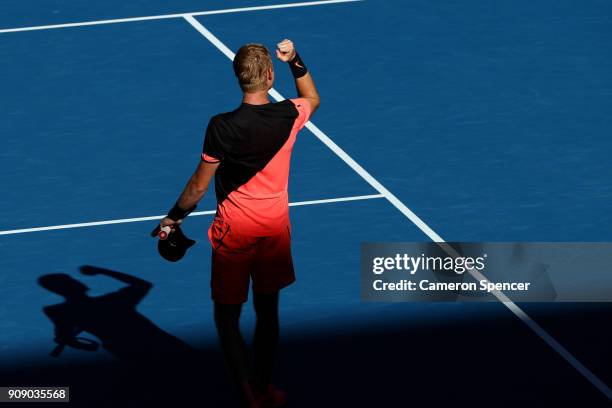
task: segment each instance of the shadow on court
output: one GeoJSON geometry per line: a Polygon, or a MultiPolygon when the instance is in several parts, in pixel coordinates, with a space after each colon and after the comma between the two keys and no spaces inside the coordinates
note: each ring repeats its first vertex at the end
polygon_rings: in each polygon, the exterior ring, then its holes
{"type": "Polygon", "coordinates": [[[85,405],[116,406],[118,400],[133,406],[147,402],[189,402],[196,394],[197,382],[202,376],[198,373],[206,368],[197,352],[185,342],[161,329],[150,320],[135,309],[153,286],[150,282],[128,274],[92,266],[83,266],[79,269],[85,275],[103,276],[117,280],[125,284],[123,288],[100,296],[92,297],[87,294],[89,288],[77,279],[67,274],[55,273],[41,276],[38,281],[42,287],[64,297],[64,302],[44,307],[43,311],[54,325],[54,339],[57,345],[50,355],[59,359],[65,348],[70,347],[87,351],[95,351],[100,347],[115,357],[118,363],[108,365],[62,366],[57,374],[53,374],[50,378],[63,377],[66,384],[75,384],[73,391],[73,400],[77,402],[82,400],[85,405]]]}
{"type": "MultiPolygon", "coordinates": [[[[463,405],[476,406],[549,406],[554,403],[594,407],[608,406],[609,401],[586,380],[519,321],[507,312],[494,314],[495,318],[486,318],[417,325],[406,317],[367,325],[355,323],[352,329],[337,329],[283,338],[277,383],[288,391],[291,407],[395,407],[463,405]]],[[[35,366],[37,362],[24,362],[23,367],[2,368],[0,372],[0,384],[71,386],[72,407],[139,407],[151,404],[181,407],[235,407],[228,374],[217,347],[209,345],[196,349],[161,329],[134,309],[152,287],[150,283],[130,275],[93,267],[82,267],[82,273],[102,275],[122,281],[127,285],[118,291],[95,297],[86,296],[87,287],[73,277],[63,274],[46,274],[39,281],[44,287],[65,297],[65,302],[45,307],[44,311],[55,325],[55,335],[61,343],[85,333],[98,339],[100,346],[116,357],[115,362],[63,362],[60,354],[55,364],[35,366]]],[[[593,324],[599,324],[610,316],[610,306],[592,306],[572,307],[573,313],[542,315],[545,328],[583,352],[576,356],[605,381],[611,380],[610,357],[605,336],[586,340],[580,330],[593,334],[593,324]]],[[[192,344],[209,344],[194,334],[192,344]]]]}
{"type": "Polygon", "coordinates": [[[85,332],[92,334],[100,340],[103,348],[122,361],[140,364],[149,363],[165,358],[166,353],[188,360],[194,352],[186,343],[164,331],[135,309],[154,285],[147,281],[124,273],[91,266],[81,266],[80,271],[86,275],[100,275],[115,279],[126,284],[121,290],[95,297],[87,295],[89,288],[78,280],[67,274],[60,273],[43,275],[39,279],[39,284],[48,290],[63,296],[65,302],[44,307],[43,311],[54,325],[55,340],[58,344],[55,354],[60,354],[62,345],[87,350],[91,349],[88,341],[85,345],[77,340],[80,333],[85,332]]]}

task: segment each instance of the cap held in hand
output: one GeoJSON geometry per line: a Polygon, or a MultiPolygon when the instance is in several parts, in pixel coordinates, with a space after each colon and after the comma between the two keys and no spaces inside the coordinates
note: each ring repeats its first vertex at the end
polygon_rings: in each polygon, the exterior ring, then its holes
{"type": "Polygon", "coordinates": [[[165,259],[171,262],[176,262],[182,259],[185,255],[188,249],[192,247],[196,242],[185,235],[179,225],[175,224],[169,232],[163,230],[158,226],[152,231],[151,236],[159,236],[157,247],[159,254],[165,259]]]}

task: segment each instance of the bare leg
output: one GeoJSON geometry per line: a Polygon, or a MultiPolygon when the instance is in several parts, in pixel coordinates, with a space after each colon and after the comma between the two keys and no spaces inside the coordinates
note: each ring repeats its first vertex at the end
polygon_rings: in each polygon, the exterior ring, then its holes
{"type": "Polygon", "coordinates": [[[214,307],[214,316],[221,347],[223,351],[226,362],[236,386],[241,394],[243,402],[247,403],[254,400],[249,385],[248,356],[246,346],[240,331],[239,322],[242,306],[242,304],[235,305],[228,305],[215,302],[214,307]]]}

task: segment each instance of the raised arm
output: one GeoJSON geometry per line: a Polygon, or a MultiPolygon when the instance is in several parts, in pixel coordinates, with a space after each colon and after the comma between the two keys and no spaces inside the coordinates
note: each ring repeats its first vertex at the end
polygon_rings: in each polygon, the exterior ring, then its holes
{"type": "Polygon", "coordinates": [[[277,44],[276,54],[278,59],[289,64],[289,66],[294,77],[297,91],[299,97],[308,100],[311,107],[311,112],[314,113],[320,104],[320,98],[312,77],[299,55],[296,51],[293,42],[290,40],[286,39],[277,44]]]}
{"type": "Polygon", "coordinates": [[[145,288],[147,290],[151,288],[152,284],[149,282],[140,278],[120,272],[94,266],[88,265],[84,265],[79,268],[82,274],[91,276],[98,275],[104,275],[112,278],[132,286],[145,288]]]}
{"type": "Polygon", "coordinates": [[[131,305],[135,307],[148,293],[152,287],[152,283],[140,278],[120,272],[88,265],[80,266],[81,273],[92,276],[97,275],[103,275],[115,279],[128,285],[116,292],[106,295],[109,296],[113,296],[117,299],[122,299],[121,303],[131,305]]]}

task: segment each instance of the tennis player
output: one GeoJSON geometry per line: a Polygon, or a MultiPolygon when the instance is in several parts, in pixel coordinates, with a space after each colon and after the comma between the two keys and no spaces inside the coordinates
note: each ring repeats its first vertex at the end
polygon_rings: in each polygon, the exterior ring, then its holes
{"type": "Polygon", "coordinates": [[[160,224],[161,227],[179,224],[196,206],[205,193],[214,174],[217,205],[216,215],[208,232],[212,248],[211,284],[216,327],[225,358],[245,405],[249,407],[281,407],[286,401],[285,394],[271,385],[279,336],[278,306],[280,290],[294,282],[295,278],[290,246],[291,242],[291,228],[288,210],[288,180],[291,154],[297,135],[321,103],[311,75],[289,39],[277,44],[276,55],[280,61],[287,62],[295,80],[298,98],[275,103],[270,102],[268,92],[273,85],[275,72],[270,54],[262,44],[247,44],[240,48],[233,61],[233,68],[243,94],[241,105],[234,111],[213,116],[207,127],[200,163],[174,206],[160,224]],[[253,301],[257,319],[254,342],[254,363],[251,371],[245,343],[239,329],[239,320],[243,303],[247,301],[250,281],[253,287],[253,301]]]}

